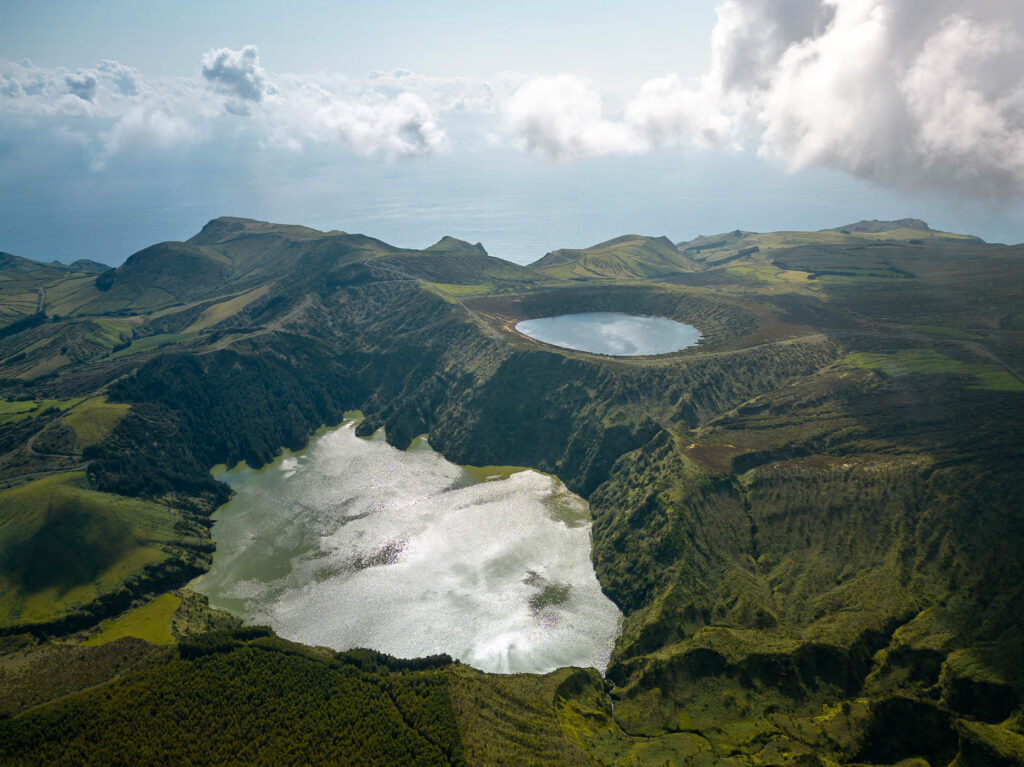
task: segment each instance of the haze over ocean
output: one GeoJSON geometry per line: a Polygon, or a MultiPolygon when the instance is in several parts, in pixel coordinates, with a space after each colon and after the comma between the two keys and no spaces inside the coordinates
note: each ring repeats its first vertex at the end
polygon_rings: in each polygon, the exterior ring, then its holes
{"type": "Polygon", "coordinates": [[[0,250],[41,259],[90,258],[113,265],[156,240],[188,238],[213,216],[232,215],[365,233],[398,245],[422,248],[446,234],[483,243],[492,254],[524,264],[560,247],[583,247],[625,233],[666,235],[675,241],[741,228],[760,231],[821,229],[861,219],[919,217],[939,229],[975,234],[995,243],[1024,241],[1024,120],[1019,109],[1024,9],[1005,0],[986,0],[961,9],[954,3],[820,2],[768,5],[751,0],[675,4],[647,0],[628,13],[578,2],[508,8],[486,3],[472,10],[388,2],[356,9],[305,1],[285,15],[260,5],[183,3],[171,9],[111,2],[84,11],[66,0],[31,3],[13,0],[3,9],[0,39],[0,250]]]}

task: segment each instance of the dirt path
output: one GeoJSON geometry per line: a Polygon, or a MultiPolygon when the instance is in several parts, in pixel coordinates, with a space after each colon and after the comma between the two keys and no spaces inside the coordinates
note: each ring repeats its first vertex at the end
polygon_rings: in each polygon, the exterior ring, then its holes
{"type": "Polygon", "coordinates": [[[29,453],[38,457],[50,457],[73,458],[81,459],[81,454],[77,453],[59,453],[42,451],[35,448],[34,444],[36,439],[42,432],[42,430],[31,437],[25,445],[29,453]]]}

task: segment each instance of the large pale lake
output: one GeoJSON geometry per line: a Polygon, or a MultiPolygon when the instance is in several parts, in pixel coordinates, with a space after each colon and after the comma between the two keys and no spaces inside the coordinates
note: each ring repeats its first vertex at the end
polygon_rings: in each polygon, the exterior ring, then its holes
{"type": "Polygon", "coordinates": [[[611,312],[592,312],[557,316],[519,321],[516,330],[532,338],[555,346],[599,354],[618,356],[640,356],[664,354],[695,346],[703,337],[695,327],[664,318],[640,316],[611,312]]]}
{"type": "Polygon", "coordinates": [[[237,493],[216,515],[213,535],[217,548],[211,570],[191,584],[215,605],[254,623],[271,625],[284,638],[341,650],[364,646],[404,658],[444,653],[489,672],[546,672],[562,666],[593,666],[605,672],[622,614],[602,593],[591,564],[590,521],[586,503],[556,479],[527,469],[461,467],[445,460],[420,437],[406,452],[388,446],[381,432],[369,439],[356,437],[354,419],[318,437],[300,454],[287,453],[262,471],[242,467],[218,473],[237,493]]]}

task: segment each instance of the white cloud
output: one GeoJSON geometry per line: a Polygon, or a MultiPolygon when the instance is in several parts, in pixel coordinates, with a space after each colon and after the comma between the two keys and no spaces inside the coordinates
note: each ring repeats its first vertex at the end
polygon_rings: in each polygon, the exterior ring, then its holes
{"type": "Polygon", "coordinates": [[[0,109],[5,112],[26,114],[78,116],[92,114],[95,110],[92,101],[96,96],[97,83],[84,72],[72,72],[63,69],[53,70],[38,67],[27,60],[16,62],[0,61],[0,109]]]}
{"type": "Polygon", "coordinates": [[[109,118],[123,113],[125,106],[140,93],[139,78],[136,70],[114,61],[103,60],[96,69],[82,69],[71,71],[61,68],[38,67],[27,60],[12,62],[0,60],[0,111],[37,115],[109,118]]]}
{"type": "Polygon", "coordinates": [[[775,65],[790,45],[819,34],[826,30],[833,19],[835,6],[821,0],[724,0],[717,5],[717,22],[712,32],[712,62],[708,78],[714,87],[723,92],[738,90],[745,91],[769,86],[775,65]]]}
{"type": "Polygon", "coordinates": [[[432,77],[401,68],[358,77],[334,73],[267,75],[256,46],[214,49],[201,56],[201,77],[151,79],[116,61],[102,61],[94,69],[43,68],[28,62],[0,62],[0,113],[60,135],[77,137],[93,155],[107,158],[121,151],[159,151],[208,139],[262,147],[344,146],[362,154],[394,158],[426,156],[443,150],[451,143],[443,124],[449,116],[457,130],[489,139],[496,133],[523,150],[558,161],[671,147],[688,149],[756,147],[761,155],[795,170],[818,164],[898,188],[928,187],[983,196],[1024,194],[1024,3],[1016,0],[836,0],[720,0],[708,72],[691,83],[671,74],[644,82],[625,100],[606,99],[598,84],[577,75],[536,76],[506,71],[486,80],[476,77],[432,77]]]}
{"type": "Polygon", "coordinates": [[[300,150],[305,143],[346,145],[363,155],[382,154],[391,159],[425,156],[441,150],[448,144],[446,134],[437,124],[434,112],[421,96],[404,92],[392,98],[378,93],[362,94],[358,99],[330,91],[315,83],[304,83],[280,92],[268,106],[265,120],[270,143],[300,150]]]}
{"type": "Polygon", "coordinates": [[[918,149],[927,171],[942,173],[952,172],[959,181],[991,191],[1019,191],[1024,181],[1024,87],[992,89],[991,73],[986,71],[991,59],[1000,54],[1021,54],[1021,40],[994,23],[976,24],[959,14],[948,18],[941,29],[928,39],[900,84],[911,118],[916,122],[918,149]]]}
{"type": "Polygon", "coordinates": [[[1020,40],[1024,9],[1019,3],[980,0],[966,13],[950,0],[810,0],[778,4],[760,0],[728,0],[720,6],[711,73],[722,94],[743,105],[735,114],[746,117],[763,154],[796,170],[817,163],[896,187],[927,187],[985,195],[1024,193],[1024,48],[1020,40]]]}
{"type": "Polygon", "coordinates": [[[414,73],[407,69],[401,68],[395,68],[389,72],[375,71],[371,71],[368,76],[370,80],[386,79],[390,78],[399,79],[413,76],[414,73]]]}
{"type": "Polygon", "coordinates": [[[116,85],[123,96],[134,96],[138,94],[138,84],[139,74],[137,70],[111,60],[103,60],[97,68],[100,73],[116,85]]]}
{"type": "Polygon", "coordinates": [[[505,103],[503,109],[506,128],[516,142],[528,151],[556,160],[573,159],[612,153],[629,153],[645,151],[646,145],[629,124],[619,121],[608,120],[603,113],[601,93],[590,82],[576,75],[563,74],[552,77],[536,77],[522,84],[505,103]]]}
{"type": "Polygon", "coordinates": [[[686,88],[676,74],[644,82],[638,94],[627,106],[625,112],[626,121],[652,146],[684,146],[699,149],[735,146],[735,132],[734,119],[720,111],[716,95],[704,84],[695,88],[686,88]]]}
{"type": "Polygon", "coordinates": [[[434,109],[414,89],[425,90],[436,101],[442,101],[446,87],[460,82],[425,78],[405,69],[371,73],[365,82],[339,75],[281,75],[273,85],[259,63],[259,52],[256,46],[249,45],[238,51],[225,48],[210,51],[202,57],[202,76],[227,98],[224,108],[232,114],[246,116],[252,113],[252,104],[262,105],[249,129],[261,132],[263,144],[299,150],[308,143],[346,145],[364,155],[382,154],[390,159],[423,156],[437,152],[446,145],[446,133],[438,126],[434,109]]]}
{"type": "Polygon", "coordinates": [[[249,103],[259,103],[269,93],[274,92],[259,61],[259,51],[256,45],[248,45],[240,50],[224,48],[211,50],[202,56],[202,76],[220,92],[226,96],[225,107],[231,114],[244,115],[249,114],[249,103]]]}
{"type": "MultiPolygon", "coordinates": [[[[497,99],[495,87],[488,81],[478,77],[444,77],[430,76],[404,69],[395,69],[389,72],[374,71],[369,73],[366,83],[352,78],[343,78],[344,84],[341,90],[350,93],[375,93],[394,96],[404,93],[413,93],[420,97],[435,111],[469,111],[477,113],[489,113],[495,110],[497,99]]],[[[332,89],[338,84],[340,78],[319,75],[314,79],[324,87],[332,89]]],[[[308,82],[311,78],[307,76],[304,80],[308,82]]]]}
{"type": "Polygon", "coordinates": [[[1016,0],[976,0],[968,7],[957,0],[721,0],[712,39],[712,59],[706,74],[690,85],[672,74],[643,83],[619,116],[604,113],[600,90],[589,82],[570,74],[526,80],[504,104],[506,130],[522,148],[555,159],[572,159],[616,152],[637,152],[664,145],[696,149],[756,146],[762,155],[795,170],[814,165],[827,166],[898,188],[932,188],[984,196],[1024,194],[1024,4],[1016,0]]]}
{"type": "Polygon", "coordinates": [[[141,106],[124,115],[110,129],[101,134],[102,150],[93,163],[94,168],[102,168],[111,157],[126,151],[147,154],[156,151],[164,152],[189,144],[197,138],[197,131],[186,119],[163,110],[147,106],[141,106]]]}
{"type": "Polygon", "coordinates": [[[439,115],[446,111],[465,110],[484,112],[495,108],[492,86],[478,78],[432,78],[402,69],[359,79],[338,74],[278,75],[273,83],[260,65],[257,47],[248,46],[238,51],[216,49],[202,56],[203,78],[144,78],[134,69],[114,61],[103,61],[94,69],[72,70],[38,67],[29,62],[0,61],[0,113],[15,114],[26,127],[32,123],[64,141],[72,140],[84,147],[96,169],[104,167],[113,156],[126,151],[138,154],[162,152],[208,140],[251,146],[302,148],[314,145],[347,147],[363,155],[381,155],[390,159],[426,156],[447,148],[448,136],[439,123],[439,115]],[[225,111],[248,118],[239,122],[225,115],[225,111]]]}
{"type": "Polygon", "coordinates": [[[505,129],[515,143],[528,151],[556,160],[573,160],[609,154],[645,152],[660,146],[677,146],[700,149],[736,146],[734,119],[722,113],[717,95],[704,83],[687,88],[675,74],[643,83],[636,96],[627,103],[621,117],[614,118],[605,114],[601,92],[589,81],[569,73],[551,77],[535,77],[522,82],[503,105],[505,129]]]}
{"type": "Polygon", "coordinates": [[[91,73],[81,71],[74,74],[69,74],[64,76],[64,81],[68,89],[69,93],[85,101],[93,101],[96,95],[97,89],[97,77],[91,73]]]}

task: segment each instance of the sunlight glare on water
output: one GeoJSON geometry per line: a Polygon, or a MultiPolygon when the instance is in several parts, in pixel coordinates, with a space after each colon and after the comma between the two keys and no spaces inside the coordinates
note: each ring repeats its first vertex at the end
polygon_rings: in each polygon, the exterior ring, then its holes
{"type": "Polygon", "coordinates": [[[284,638],[341,650],[364,646],[404,658],[446,653],[483,671],[545,673],[561,666],[593,666],[605,671],[622,615],[601,591],[590,560],[590,524],[586,503],[554,478],[528,470],[463,468],[447,461],[420,439],[404,453],[386,444],[381,433],[370,439],[357,438],[352,421],[317,438],[300,454],[288,454],[260,472],[244,467],[220,475],[237,493],[215,516],[214,537],[217,547],[212,569],[192,584],[217,608],[227,609],[251,623],[271,625],[284,638]]]}

